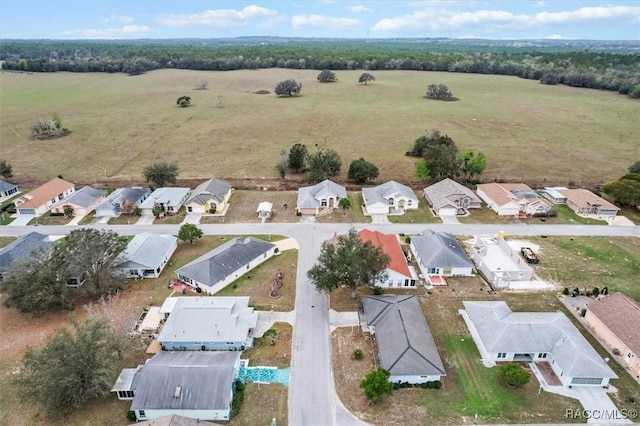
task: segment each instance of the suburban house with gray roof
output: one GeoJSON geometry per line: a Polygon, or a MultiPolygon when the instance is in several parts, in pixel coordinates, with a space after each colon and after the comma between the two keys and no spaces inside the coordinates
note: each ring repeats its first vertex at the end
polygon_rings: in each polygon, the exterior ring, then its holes
{"type": "Polygon", "coordinates": [[[52,213],[64,214],[65,209],[69,208],[73,209],[73,216],[84,216],[93,212],[98,205],[105,199],[105,195],[104,191],[89,186],[85,186],[54,205],[51,209],[52,213]]]}
{"type": "Polygon", "coordinates": [[[223,297],[200,296],[196,297],[168,297],[159,311],[167,316],[166,321],[157,339],[162,345],[163,350],[179,350],[202,351],[216,350],[221,351],[236,350],[240,351],[253,346],[253,339],[250,335],[257,325],[258,315],[249,304],[249,297],[223,297]]]}
{"type": "Polygon", "coordinates": [[[33,258],[33,257],[40,249],[46,252],[53,248],[55,243],[51,241],[48,235],[41,234],[37,232],[31,232],[15,240],[8,245],[0,249],[0,283],[8,278],[9,273],[13,267],[19,266],[20,263],[27,262],[33,258]]]}
{"type": "Polygon", "coordinates": [[[96,217],[116,217],[123,213],[133,213],[134,209],[147,199],[152,192],[147,188],[137,187],[127,187],[125,188],[118,188],[106,197],[106,199],[95,208],[96,213],[96,217]]]}
{"type": "Polygon", "coordinates": [[[276,245],[253,237],[237,237],[192,261],[186,265],[176,270],[177,279],[196,288],[196,291],[213,294],[225,287],[238,278],[270,258],[275,254],[276,245]]]}
{"type": "Polygon", "coordinates": [[[370,188],[363,188],[362,191],[366,214],[404,214],[405,210],[414,210],[418,209],[419,201],[414,192],[411,188],[395,181],[390,181],[383,184],[370,188]]]}
{"type": "Polygon", "coordinates": [[[512,312],[505,301],[463,301],[464,309],[459,311],[471,333],[485,365],[492,366],[497,362],[529,362],[536,376],[551,386],[607,386],[610,379],[618,377],[566,316],[561,312],[512,312]]]}
{"type": "Polygon", "coordinates": [[[338,207],[339,199],[347,197],[346,189],[342,186],[335,183],[328,179],[313,186],[299,188],[296,205],[296,211],[304,215],[318,215],[325,212],[330,212],[334,208],[338,207]]]}
{"type": "Polygon", "coordinates": [[[196,187],[192,192],[189,198],[186,200],[185,205],[188,213],[223,213],[227,207],[232,191],[230,183],[219,179],[209,179],[196,187]]]}
{"type": "Polygon", "coordinates": [[[362,297],[365,319],[370,332],[374,334],[381,366],[390,373],[389,381],[396,383],[406,382],[415,384],[441,380],[446,373],[433,338],[422,310],[416,296],[398,295],[380,295],[362,297]]]}
{"type": "Polygon", "coordinates": [[[14,196],[18,193],[18,186],[15,184],[10,183],[0,179],[0,201],[10,198],[14,196]]]}
{"type": "Polygon", "coordinates": [[[177,238],[171,235],[154,234],[146,232],[137,235],[130,241],[125,249],[114,261],[114,273],[130,278],[158,278],[166,265],[177,248],[177,238]]]}
{"type": "Polygon", "coordinates": [[[430,230],[425,230],[421,234],[411,237],[410,247],[415,256],[421,272],[424,277],[431,275],[450,276],[471,276],[473,272],[473,264],[469,259],[466,253],[452,234],[445,232],[437,232],[430,230]]]}
{"type": "Polygon", "coordinates": [[[143,202],[139,206],[142,215],[153,215],[153,209],[156,204],[160,205],[164,213],[172,214],[176,214],[180,209],[188,198],[190,189],[183,187],[163,187],[157,189],[151,193],[149,197],[143,202]]]}
{"type": "Polygon", "coordinates": [[[150,420],[172,415],[178,415],[200,420],[229,420],[234,389],[233,384],[239,375],[240,367],[240,352],[208,352],[178,351],[176,352],[159,352],[138,368],[122,370],[111,391],[123,400],[132,400],[131,409],[135,414],[138,421],[150,420]]]}
{"type": "Polygon", "coordinates": [[[446,178],[424,189],[424,195],[429,207],[435,215],[442,216],[446,216],[463,215],[467,214],[469,209],[480,209],[482,206],[481,200],[472,190],[449,178],[446,178]]]}

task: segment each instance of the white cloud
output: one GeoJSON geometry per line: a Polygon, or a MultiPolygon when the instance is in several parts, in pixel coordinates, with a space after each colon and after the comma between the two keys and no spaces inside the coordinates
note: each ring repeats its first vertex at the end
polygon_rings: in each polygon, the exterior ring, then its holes
{"type": "Polygon", "coordinates": [[[67,38],[92,39],[114,39],[137,38],[154,32],[153,29],[145,25],[126,25],[121,28],[91,29],[78,29],[61,33],[61,35],[67,38]]]}
{"type": "Polygon", "coordinates": [[[325,29],[354,29],[362,27],[362,22],[358,19],[330,17],[314,14],[307,14],[303,15],[296,15],[292,17],[292,24],[294,28],[299,29],[318,28],[325,29]]]}
{"type": "Polygon", "coordinates": [[[572,38],[564,36],[563,36],[559,34],[554,34],[547,36],[543,37],[543,39],[556,40],[569,40],[572,38]]]}
{"type": "Polygon", "coordinates": [[[102,20],[103,23],[120,22],[129,24],[133,22],[134,22],[134,18],[130,16],[129,16],[110,15],[102,20]]]}
{"type": "Polygon", "coordinates": [[[265,29],[277,27],[279,25],[285,22],[287,20],[286,16],[278,15],[273,17],[264,19],[263,21],[259,23],[256,27],[260,29],[265,29]]]}
{"type": "Polygon", "coordinates": [[[471,12],[454,11],[444,8],[429,8],[416,11],[412,13],[392,18],[386,18],[379,21],[372,28],[373,32],[416,30],[440,31],[445,30],[459,30],[471,27],[479,27],[484,30],[490,32],[506,29],[518,30],[543,25],[581,22],[590,20],[623,19],[640,15],[640,7],[622,6],[612,6],[610,7],[584,7],[572,11],[554,12],[542,12],[534,14],[515,14],[501,10],[479,10],[471,12]]]}
{"type": "Polygon", "coordinates": [[[367,6],[361,5],[355,5],[357,6],[352,6],[347,8],[349,11],[357,13],[368,12],[372,12],[372,9],[368,8],[367,6]]]}
{"type": "Polygon", "coordinates": [[[158,16],[157,21],[163,25],[172,26],[185,26],[200,25],[209,26],[217,28],[228,28],[241,25],[247,25],[249,20],[259,18],[272,18],[279,14],[274,10],[254,5],[250,5],[240,10],[228,9],[223,9],[207,10],[193,14],[167,14],[158,16]]]}
{"type": "Polygon", "coordinates": [[[548,7],[548,3],[544,1],[538,1],[532,5],[536,8],[541,8],[548,7]]]}

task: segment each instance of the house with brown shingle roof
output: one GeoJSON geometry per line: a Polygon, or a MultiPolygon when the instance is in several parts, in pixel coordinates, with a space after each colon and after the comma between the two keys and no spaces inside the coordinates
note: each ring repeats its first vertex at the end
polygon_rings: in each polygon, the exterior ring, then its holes
{"type": "Polygon", "coordinates": [[[520,183],[489,183],[477,185],[477,195],[487,203],[488,207],[495,211],[500,216],[532,216],[538,214],[545,214],[549,212],[552,206],[548,201],[538,196],[531,188],[524,184],[520,183]]]}
{"type": "Polygon", "coordinates": [[[615,293],[592,302],[587,305],[587,310],[584,318],[594,334],[606,343],[612,352],[626,363],[634,374],[640,377],[640,303],[632,298],[620,293],[615,293]]]}
{"type": "Polygon", "coordinates": [[[579,215],[583,215],[587,214],[600,216],[606,220],[610,220],[614,218],[620,209],[613,204],[591,192],[591,191],[581,188],[577,189],[566,189],[557,191],[566,197],[566,204],[579,215]]]}
{"type": "Polygon", "coordinates": [[[364,242],[369,241],[375,246],[380,248],[384,254],[389,255],[390,261],[386,269],[387,277],[385,281],[376,283],[376,285],[384,288],[399,287],[415,287],[418,277],[414,268],[408,265],[406,258],[396,235],[386,234],[380,232],[363,229],[358,234],[359,239],[364,242]]]}
{"type": "Polygon", "coordinates": [[[57,203],[66,198],[70,195],[75,192],[75,185],[60,178],[55,178],[28,193],[20,197],[14,201],[18,215],[40,216],[48,211],[57,203]]]}

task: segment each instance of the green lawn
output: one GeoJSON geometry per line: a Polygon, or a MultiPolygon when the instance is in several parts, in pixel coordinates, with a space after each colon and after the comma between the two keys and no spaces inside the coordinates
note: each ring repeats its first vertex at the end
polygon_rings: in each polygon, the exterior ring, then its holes
{"type": "Polygon", "coordinates": [[[408,210],[402,215],[391,215],[387,216],[389,221],[392,223],[442,223],[441,218],[434,216],[425,206],[421,206],[416,210],[408,210]]]}
{"type": "Polygon", "coordinates": [[[0,248],[7,246],[9,244],[15,240],[17,239],[14,237],[10,237],[0,236],[0,248]]]}
{"type": "Polygon", "coordinates": [[[134,215],[130,214],[120,214],[119,216],[110,218],[108,221],[109,226],[110,225],[123,225],[134,224],[138,221],[139,217],[139,216],[134,215]]]}
{"type": "Polygon", "coordinates": [[[1,213],[3,214],[0,214],[0,226],[9,224],[15,220],[14,218],[10,217],[10,215],[5,213],[1,213]]]}
{"type": "Polygon", "coordinates": [[[65,225],[69,223],[72,219],[72,217],[67,218],[63,215],[58,216],[54,216],[49,212],[48,212],[38,217],[35,217],[28,222],[28,225],[65,225]]]}
{"type": "Polygon", "coordinates": [[[96,211],[92,212],[88,215],[84,216],[79,222],[78,224],[81,225],[88,225],[93,223],[96,218],[95,216],[95,212],[96,211]]]}
{"type": "Polygon", "coordinates": [[[369,217],[364,215],[362,208],[363,200],[361,191],[348,191],[347,195],[352,204],[350,208],[344,211],[340,209],[336,209],[330,214],[317,217],[317,222],[324,223],[330,223],[334,222],[343,223],[366,223],[371,221],[369,217]]]}
{"type": "Polygon", "coordinates": [[[526,239],[540,245],[539,255],[540,263],[536,265],[532,265],[535,271],[542,279],[558,283],[569,288],[578,287],[582,290],[591,290],[596,286],[601,289],[607,285],[610,292],[620,291],[640,301],[640,286],[638,286],[638,277],[640,277],[640,239],[636,237],[554,237],[550,236],[546,238],[536,237],[526,237],[526,239]]]}

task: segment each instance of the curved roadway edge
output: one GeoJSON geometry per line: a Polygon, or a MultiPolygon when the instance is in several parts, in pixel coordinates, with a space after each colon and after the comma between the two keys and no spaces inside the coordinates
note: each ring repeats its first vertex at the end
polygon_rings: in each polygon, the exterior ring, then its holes
{"type": "MultiPolygon", "coordinates": [[[[389,233],[417,234],[426,229],[449,232],[460,235],[489,235],[503,231],[508,235],[611,236],[640,236],[640,227],[624,227],[589,225],[528,225],[524,224],[500,225],[440,224],[337,224],[296,223],[292,224],[237,224],[199,225],[205,234],[216,235],[271,234],[286,235],[298,241],[299,252],[296,282],[295,326],[293,333],[290,383],[289,390],[289,424],[296,426],[365,425],[345,408],[335,392],[332,364],[328,296],[317,292],[306,276],[307,271],[312,267],[320,253],[322,243],[337,233],[346,233],[352,226],[357,229],[370,228],[389,233]]],[[[18,236],[35,231],[51,234],[66,234],[72,230],[85,227],[111,230],[124,235],[130,235],[145,232],[177,234],[180,225],[91,225],[87,226],[24,226],[0,227],[0,236],[18,236]]]]}

